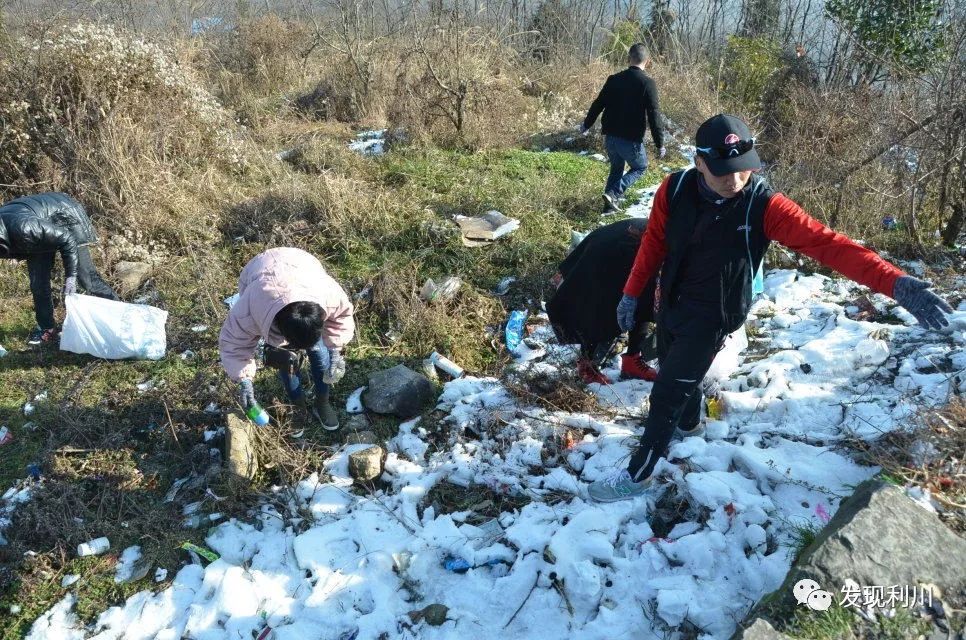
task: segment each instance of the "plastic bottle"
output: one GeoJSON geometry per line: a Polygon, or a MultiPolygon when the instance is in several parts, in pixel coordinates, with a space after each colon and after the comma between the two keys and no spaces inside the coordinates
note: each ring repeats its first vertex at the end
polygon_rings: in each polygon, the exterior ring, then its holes
{"type": "Polygon", "coordinates": [[[717,398],[713,397],[707,399],[706,403],[707,405],[707,414],[710,419],[717,420],[721,418],[722,412],[722,408],[720,400],[717,398]]]}
{"type": "Polygon", "coordinates": [[[110,543],[107,537],[100,537],[78,545],[77,550],[78,556],[82,557],[102,554],[110,549],[110,543]]]}
{"type": "Polygon", "coordinates": [[[269,415],[258,403],[254,403],[246,412],[247,417],[258,426],[265,426],[269,423],[270,419],[269,415]]]}
{"type": "Polygon", "coordinates": [[[452,361],[435,351],[433,351],[428,359],[438,368],[451,376],[455,379],[463,376],[465,372],[464,370],[452,361]]]}

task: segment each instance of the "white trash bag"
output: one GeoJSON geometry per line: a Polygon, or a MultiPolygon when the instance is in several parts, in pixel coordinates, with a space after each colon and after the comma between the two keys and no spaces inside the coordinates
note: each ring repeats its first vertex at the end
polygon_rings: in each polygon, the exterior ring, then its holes
{"type": "Polygon", "coordinates": [[[76,353],[84,353],[106,359],[123,359],[128,358],[158,360],[164,357],[166,350],[166,339],[165,324],[169,312],[147,305],[133,304],[84,295],[73,294],[66,296],[65,302],[67,313],[61,334],[60,349],[76,353]]]}

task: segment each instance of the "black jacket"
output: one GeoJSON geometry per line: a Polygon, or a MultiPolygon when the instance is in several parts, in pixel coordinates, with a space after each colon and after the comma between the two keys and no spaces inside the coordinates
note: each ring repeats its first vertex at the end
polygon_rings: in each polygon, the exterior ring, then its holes
{"type": "Polygon", "coordinates": [[[764,213],[774,193],[763,178],[753,175],[741,195],[704,229],[700,239],[695,237],[699,217],[708,214],[702,206],[697,184],[698,173],[695,169],[670,175],[669,184],[674,189],[669,195],[670,206],[665,229],[665,240],[668,251],[660,272],[661,299],[660,306],[662,312],[674,306],[680,298],[692,298],[682,294],[682,273],[688,260],[699,260],[701,264],[690,267],[707,274],[714,274],[716,305],[720,310],[721,323],[727,333],[731,333],[744,323],[752,303],[752,283],[755,271],[759,266],[771,242],[764,233],[764,213]]]}
{"type": "Polygon", "coordinates": [[[63,193],[51,192],[14,199],[0,207],[0,258],[25,259],[37,254],[60,252],[66,277],[77,276],[77,247],[96,242],[96,234],[90,220],[81,204],[63,193]]]}
{"type": "Polygon", "coordinates": [[[584,124],[585,129],[591,128],[603,110],[602,127],[603,133],[637,142],[643,142],[646,126],[650,127],[652,138],[657,148],[662,148],[664,144],[656,85],[653,79],[648,76],[638,67],[633,66],[609,77],[588,111],[584,124]]]}
{"type": "MultiPolygon", "coordinates": [[[[546,307],[553,328],[560,342],[566,344],[579,344],[589,347],[615,340],[622,333],[616,322],[616,307],[622,296],[622,289],[630,271],[647,223],[644,219],[630,218],[601,227],[589,233],[559,266],[563,281],[546,307]]],[[[654,280],[645,288],[638,305],[637,321],[644,322],[653,321],[654,280]]]]}

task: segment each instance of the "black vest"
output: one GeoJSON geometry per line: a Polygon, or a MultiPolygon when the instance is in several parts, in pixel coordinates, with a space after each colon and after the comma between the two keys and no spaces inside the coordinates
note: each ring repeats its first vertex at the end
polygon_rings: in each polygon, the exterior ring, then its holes
{"type": "MultiPolygon", "coordinates": [[[[761,263],[770,243],[764,232],[764,213],[773,192],[761,176],[753,175],[740,197],[740,201],[722,216],[719,228],[724,230],[716,240],[719,250],[714,253],[715,267],[720,274],[722,327],[728,334],[742,325],[751,307],[753,279],[756,270],[761,263]]],[[[694,169],[672,174],[669,179],[669,209],[665,232],[667,254],[660,275],[662,310],[666,310],[677,303],[675,288],[681,265],[686,255],[699,212],[698,172],[694,169]]]]}

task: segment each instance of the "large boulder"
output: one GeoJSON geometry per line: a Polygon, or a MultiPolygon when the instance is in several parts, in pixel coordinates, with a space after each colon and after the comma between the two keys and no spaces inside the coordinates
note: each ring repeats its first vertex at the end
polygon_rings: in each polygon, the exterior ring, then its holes
{"type": "Polygon", "coordinates": [[[917,505],[898,488],[880,481],[870,480],[859,485],[851,497],[842,502],[836,514],[811,545],[804,550],[777,594],[784,606],[795,607],[793,587],[801,579],[812,579],[839,600],[843,598],[842,587],[847,579],[861,586],[908,586],[910,590],[923,584],[940,586],[944,591],[957,590],[966,584],[966,541],[947,528],[936,516],[917,505]]]}
{"type": "Polygon", "coordinates": [[[381,371],[370,375],[367,388],[362,397],[363,404],[370,410],[380,414],[392,414],[404,418],[410,418],[418,415],[423,408],[435,399],[435,389],[429,379],[403,365],[399,365],[390,369],[381,371]]]}

